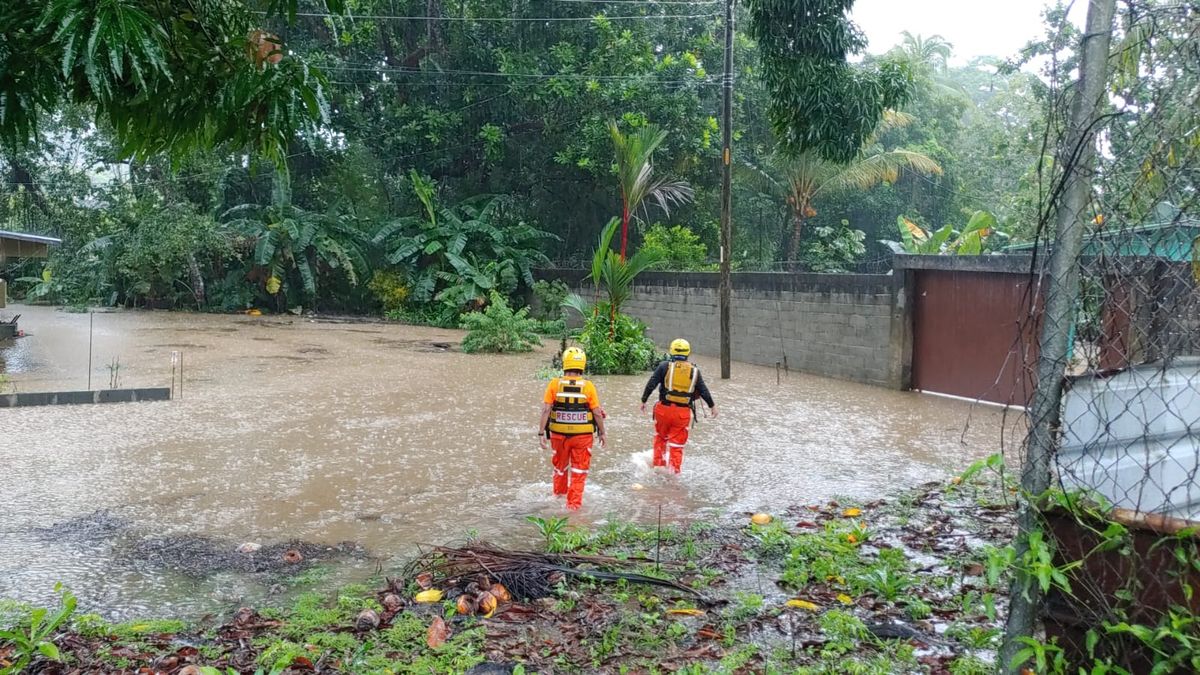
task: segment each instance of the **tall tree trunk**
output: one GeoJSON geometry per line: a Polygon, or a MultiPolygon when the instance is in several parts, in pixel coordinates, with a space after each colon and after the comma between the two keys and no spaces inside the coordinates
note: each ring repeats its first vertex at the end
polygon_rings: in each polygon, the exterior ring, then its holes
{"type": "Polygon", "coordinates": [[[786,262],[788,271],[794,273],[798,271],[798,251],[801,238],[805,223],[805,219],[802,211],[798,210],[792,214],[792,232],[787,252],[787,260],[786,262]]]}
{"type": "Polygon", "coordinates": [[[628,227],[630,219],[630,212],[627,204],[623,204],[620,255],[622,261],[626,260],[628,232],[628,227]]]}
{"type": "Polygon", "coordinates": [[[199,308],[203,308],[206,303],[206,293],[205,282],[197,261],[193,253],[189,252],[187,256],[187,265],[192,287],[192,291],[199,308]]]}

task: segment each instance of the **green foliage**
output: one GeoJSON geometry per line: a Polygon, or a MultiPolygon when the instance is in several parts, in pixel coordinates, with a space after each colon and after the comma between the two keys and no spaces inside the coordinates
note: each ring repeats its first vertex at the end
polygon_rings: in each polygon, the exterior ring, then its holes
{"type": "MultiPolygon", "coordinates": [[[[143,0],[0,3],[0,99],[0,174],[0,221],[5,228],[63,237],[49,264],[55,275],[41,300],[68,303],[238,310],[307,307],[336,312],[382,312],[398,320],[456,327],[463,312],[481,308],[492,290],[517,298],[530,283],[525,271],[552,258],[567,267],[583,259],[614,212],[616,183],[625,190],[622,223],[650,222],[669,206],[671,221],[645,230],[647,250],[666,249],[666,267],[695,269],[717,253],[711,215],[719,210],[719,129],[712,66],[722,59],[721,23],[706,16],[619,22],[597,15],[586,2],[555,7],[556,20],[530,33],[526,19],[546,15],[540,5],[507,6],[485,0],[453,10],[457,20],[415,33],[409,22],[377,19],[398,11],[384,0],[357,0],[353,20],[312,15],[283,20],[295,3],[286,1],[194,0],[184,5],[143,0]],[[246,54],[260,28],[284,36],[283,46],[260,45],[283,59],[274,66],[246,54]],[[374,272],[399,275],[409,291],[402,301],[376,283],[374,272]],[[43,137],[34,145],[8,141],[23,123],[33,120],[43,137]],[[259,244],[285,251],[265,265],[256,262],[259,244]],[[271,197],[275,171],[290,195],[271,197]],[[466,242],[456,262],[447,256],[463,234],[466,242]],[[500,15],[521,21],[475,21],[500,15]],[[311,224],[314,245],[301,246],[311,224]]],[[[1032,73],[1002,69],[995,58],[949,67],[944,40],[910,35],[889,59],[910,70],[917,83],[903,111],[914,121],[892,129],[892,113],[871,114],[883,91],[858,98],[867,76],[896,70],[868,55],[859,66],[843,66],[837,42],[855,43],[840,8],[812,1],[792,5],[752,5],[734,43],[738,83],[734,130],[738,163],[767,166],[778,145],[772,126],[804,117],[817,143],[832,128],[834,143],[896,160],[870,185],[823,189],[807,205],[742,173],[735,175],[733,262],[740,269],[778,269],[779,261],[806,262],[811,269],[844,269],[818,231],[863,230],[869,257],[878,258],[898,213],[921,223],[952,223],[958,214],[989,207],[1008,231],[1025,236],[1036,221],[1045,85],[1032,73]],[[816,22],[766,24],[756,18],[832,8],[816,22]],[[926,157],[944,173],[910,170],[903,153],[926,157]],[[839,75],[795,80],[790,76],[808,71],[839,75]],[[778,101],[778,94],[801,96],[801,107],[778,101]],[[830,95],[803,96],[808,87],[830,95]]],[[[1118,52],[1127,91],[1131,62],[1149,71],[1181,27],[1167,22],[1144,45],[1130,36],[1118,52]]],[[[1144,157],[1163,167],[1154,151],[1114,137],[1134,179],[1144,157]]],[[[13,297],[39,285],[37,263],[14,270],[13,297]]],[[[326,11],[319,1],[303,8],[316,15],[326,11]]],[[[784,151],[799,137],[781,135],[784,151]]]]}
{"type": "Polygon", "coordinates": [[[451,305],[439,303],[424,303],[422,304],[408,304],[399,309],[386,312],[385,316],[388,320],[413,325],[422,325],[443,328],[458,328],[462,320],[462,313],[460,308],[451,305]]]}
{"type": "Polygon", "coordinates": [[[801,257],[806,268],[812,272],[826,273],[849,272],[866,252],[864,242],[866,234],[860,230],[850,229],[848,220],[842,220],[839,227],[817,226],[814,230],[815,238],[803,245],[801,257]]]}
{"type": "Polygon", "coordinates": [[[282,305],[288,307],[303,303],[310,305],[316,301],[319,281],[329,272],[339,273],[351,286],[356,286],[361,275],[369,270],[366,254],[368,239],[352,214],[337,206],[324,213],[310,211],[292,204],[287,175],[275,175],[273,204],[266,206],[250,203],[235,206],[224,214],[228,227],[241,238],[248,257],[248,275],[262,279],[262,288],[268,296],[279,298],[282,305]]]}
{"type": "Polygon", "coordinates": [[[565,283],[557,279],[552,281],[538,280],[533,284],[532,290],[537,301],[530,313],[534,318],[542,320],[557,320],[563,318],[565,310],[563,304],[569,294],[569,289],[565,283]]]}
{"type": "Polygon", "coordinates": [[[523,222],[511,222],[505,209],[506,200],[491,196],[474,197],[451,207],[442,207],[436,200],[436,184],[413,170],[408,177],[421,208],[421,215],[401,218],[384,225],[374,236],[374,242],[384,247],[386,263],[404,268],[408,276],[411,302],[422,303],[437,301],[460,308],[481,306],[490,292],[494,290],[509,296],[521,282],[533,286],[532,267],[549,260],[538,248],[541,241],[556,238],[523,222]]]}
{"type": "Polygon", "coordinates": [[[750,0],[749,34],[758,42],[761,56],[763,79],[770,96],[768,115],[781,149],[788,155],[797,157],[809,151],[826,160],[842,163],[850,162],[874,133],[886,110],[899,108],[912,92],[913,76],[907,62],[898,59],[884,60],[872,65],[850,65],[847,56],[861,53],[866,45],[863,35],[847,16],[854,0],[750,0]]]}
{"type": "Polygon", "coordinates": [[[705,269],[707,265],[707,247],[691,229],[681,225],[668,227],[656,222],[645,234],[641,250],[646,251],[660,260],[653,267],[659,269],[687,271],[705,269]]]}
{"type": "MultiPolygon", "coordinates": [[[[632,256],[626,258],[611,249],[612,241],[620,221],[614,218],[608,224],[601,233],[598,245],[593,256],[590,278],[595,285],[597,297],[603,291],[607,297],[607,306],[611,315],[619,314],[623,305],[631,295],[633,282],[640,273],[661,262],[660,253],[643,247],[632,256]]],[[[571,307],[578,308],[572,303],[571,307]]]]}
{"type": "Polygon", "coordinates": [[[1016,638],[1024,647],[1014,656],[1010,665],[1014,667],[1027,663],[1031,663],[1038,673],[1066,673],[1068,668],[1062,648],[1056,644],[1043,642],[1033,637],[1024,636],[1016,638]]]}
{"type": "Polygon", "coordinates": [[[51,267],[47,265],[42,271],[41,275],[36,277],[20,277],[15,280],[18,284],[28,284],[24,292],[24,301],[31,303],[36,303],[40,301],[53,302],[61,298],[64,292],[64,287],[61,281],[55,276],[51,267]]]}
{"type": "Polygon", "coordinates": [[[668,134],[655,125],[638,121],[633,130],[628,133],[622,132],[615,121],[609,121],[609,133],[614,147],[617,178],[621,189],[622,205],[620,259],[626,258],[629,222],[646,200],[653,200],[667,214],[672,206],[690,202],[694,196],[692,188],[684,181],[654,175],[652,156],[667,138],[668,134]]]}
{"type": "Polygon", "coordinates": [[[865,192],[881,184],[892,184],[906,173],[937,175],[943,171],[939,163],[923,153],[907,149],[886,147],[881,140],[881,134],[909,126],[915,121],[911,115],[885,110],[873,132],[866,137],[853,155],[846,160],[832,161],[813,150],[794,155],[778,153],[771,155],[766,168],[748,164],[748,176],[777,197],[786,201],[791,211],[791,235],[787,250],[787,262],[794,264],[800,251],[800,243],[807,221],[818,215],[815,205],[819,199],[843,193],[865,192]]]}
{"type": "Polygon", "coordinates": [[[897,227],[901,238],[900,242],[884,241],[893,251],[899,253],[922,254],[977,255],[983,254],[986,246],[994,241],[1005,241],[1009,236],[997,229],[997,220],[992,214],[985,211],[976,211],[961,232],[948,224],[931,233],[903,216],[897,217],[897,227]]]}
{"type": "Polygon", "coordinates": [[[0,668],[0,675],[20,674],[37,654],[51,661],[58,662],[63,659],[52,639],[56,632],[67,624],[75,610],[77,601],[73,594],[58,583],[54,589],[60,596],[60,607],[52,615],[47,608],[34,608],[11,629],[0,630],[0,646],[11,646],[12,652],[7,659],[12,665],[0,668]]]}
{"type": "Polygon", "coordinates": [[[588,371],[592,374],[604,375],[608,374],[625,375],[637,374],[654,367],[659,359],[655,344],[646,335],[646,326],[639,321],[622,313],[612,314],[607,304],[601,303],[593,314],[586,319],[578,338],[580,345],[588,355],[588,371]]]}
{"type": "Polygon", "coordinates": [[[573,548],[569,540],[568,517],[556,517],[544,518],[533,516],[527,516],[526,520],[535,526],[544,540],[546,552],[557,553],[565,552],[573,548]]]}
{"type": "Polygon", "coordinates": [[[385,312],[397,312],[402,310],[409,295],[409,290],[403,275],[393,270],[376,270],[368,284],[368,288],[379,302],[385,312]]]}
{"type": "Polygon", "coordinates": [[[528,307],[514,312],[505,297],[494,291],[491,295],[491,302],[483,312],[472,312],[463,317],[461,327],[468,331],[462,343],[463,351],[469,353],[503,353],[528,352],[542,343],[537,333],[539,325],[537,321],[528,317],[528,307]]]}
{"type": "MultiPolygon", "coordinates": [[[[324,88],[328,83],[295,54],[287,54],[274,66],[252,56],[258,47],[253,31],[274,16],[295,11],[296,0],[257,3],[210,0],[166,4],[144,0],[52,0],[44,3],[6,2],[0,9],[0,25],[4,25],[0,51],[0,102],[0,148],[22,149],[42,131],[43,117],[70,102],[94,107],[97,119],[113,131],[121,155],[145,158],[163,151],[180,157],[190,151],[226,143],[255,150],[281,164],[295,132],[325,118],[324,88]]],[[[341,11],[341,0],[326,0],[329,6],[341,11]]]]}

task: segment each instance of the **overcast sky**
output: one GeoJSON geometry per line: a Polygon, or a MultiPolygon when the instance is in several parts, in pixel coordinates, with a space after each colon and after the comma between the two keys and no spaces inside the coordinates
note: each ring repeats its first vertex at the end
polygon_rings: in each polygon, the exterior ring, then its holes
{"type": "MultiPolygon", "coordinates": [[[[1042,34],[1041,13],[1048,0],[1008,0],[983,2],[979,0],[856,0],[851,17],[865,32],[869,40],[868,52],[881,53],[898,43],[904,30],[925,36],[939,34],[954,45],[954,63],[961,64],[976,56],[987,55],[1002,57],[1011,57],[1030,40],[1042,34]]],[[[1071,14],[1079,23],[1086,10],[1086,1],[1077,0],[1071,14]]]]}

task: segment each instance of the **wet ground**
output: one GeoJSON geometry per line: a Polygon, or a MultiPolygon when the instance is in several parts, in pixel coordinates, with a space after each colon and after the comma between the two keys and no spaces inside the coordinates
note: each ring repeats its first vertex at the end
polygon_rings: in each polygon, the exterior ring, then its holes
{"type": "MultiPolygon", "coordinates": [[[[300,541],[340,562],[326,584],[357,578],[412,552],[417,543],[454,540],[469,531],[518,544],[535,534],[525,515],[560,515],[561,505],[549,496],[550,468],[534,432],[543,382],[537,376],[554,349],[523,356],[469,356],[457,352],[458,331],[364,323],[321,323],[302,318],[223,316],[132,312],[71,314],[47,308],[19,307],[27,337],[0,351],[0,366],[20,392],[87,388],[89,319],[94,320],[92,387],[105,388],[115,375],[121,387],[170,385],[173,351],[182,353],[183,395],[170,402],[0,410],[0,596],[49,602],[54,581],[64,581],[80,595],[81,604],[115,617],[151,614],[197,614],[261,597],[280,581],[269,572],[254,576],[232,568],[198,576],[170,560],[137,555],[146,541],[198,538],[232,552],[245,541],[269,548],[300,541]],[[354,541],[366,554],[336,547],[354,541]]],[[[686,518],[707,510],[759,510],[844,496],[864,499],[951,473],[998,448],[1000,413],[954,401],[793,374],[776,384],[776,370],[736,364],[733,381],[719,381],[715,362],[700,358],[722,414],[695,427],[679,480],[649,470],[650,422],[637,411],[643,377],[596,379],[609,419],[611,447],[596,452],[580,521],[594,523],[610,517],[639,521],[686,518]]]]}

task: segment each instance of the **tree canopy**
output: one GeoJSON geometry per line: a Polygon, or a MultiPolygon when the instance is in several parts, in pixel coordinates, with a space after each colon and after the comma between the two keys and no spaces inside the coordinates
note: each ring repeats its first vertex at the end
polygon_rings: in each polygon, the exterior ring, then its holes
{"type": "MultiPolygon", "coordinates": [[[[260,2],[233,0],[193,0],[163,3],[152,0],[49,0],[43,3],[9,2],[0,7],[0,148],[17,149],[40,137],[44,117],[67,103],[85,104],[108,129],[122,155],[146,159],[158,153],[183,154],[225,142],[252,149],[279,162],[296,131],[325,119],[324,80],[263,27],[283,15],[294,20],[298,0],[267,0],[260,2]]],[[[342,10],[342,0],[329,0],[323,5],[330,10],[342,10]]]]}
{"type": "MultiPolygon", "coordinates": [[[[493,290],[519,298],[530,293],[529,268],[547,265],[586,267],[603,227],[625,213],[622,185],[672,187],[669,213],[653,197],[627,221],[630,256],[649,240],[663,266],[705,269],[718,257],[721,20],[717,6],[562,2],[513,5],[492,0],[357,0],[349,10],[311,0],[292,5],[210,0],[158,4],[144,0],[57,0],[38,7],[3,5],[0,94],[24,108],[4,107],[0,165],[0,227],[63,236],[64,244],[48,263],[54,282],[42,289],[59,301],[226,309],[298,307],[391,314],[400,319],[454,325],[460,312],[487,302],[493,290]],[[41,20],[72,16],[93,28],[118,8],[140,8],[157,40],[113,53],[41,20]],[[631,152],[623,174],[614,138],[653,141],[652,164],[631,152]],[[212,39],[196,29],[199,16],[212,19],[212,39]],[[19,63],[39,64],[37,86],[19,63]]],[[[897,45],[876,45],[855,65],[843,58],[865,47],[845,17],[846,3],[832,3],[817,26],[845,43],[770,65],[795,22],[766,31],[755,23],[763,12],[800,11],[753,3],[739,7],[735,39],[734,162],[765,169],[778,186],[790,184],[788,165],[819,158],[823,176],[851,176],[865,153],[889,159],[926,158],[942,172],[910,162],[877,167],[870,181],[833,180],[797,210],[788,193],[741,171],[734,175],[735,269],[758,270],[887,270],[898,216],[932,232],[949,224],[960,230],[975,211],[990,211],[1016,239],[1035,230],[1046,88],[1038,76],[994,57],[956,66],[946,40],[914,32],[897,45]],[[795,74],[775,67],[820,67],[869,93],[867,106],[842,115],[851,96],[827,89],[831,126],[791,134],[775,92],[795,74]],[[883,92],[887,72],[895,74],[895,97],[883,92]],[[910,123],[879,125],[894,111],[910,123]],[[823,153],[813,143],[825,137],[838,141],[823,153]]],[[[40,262],[27,269],[3,271],[11,279],[40,277],[40,262]]],[[[12,295],[24,294],[26,283],[12,283],[12,295]]]]}

